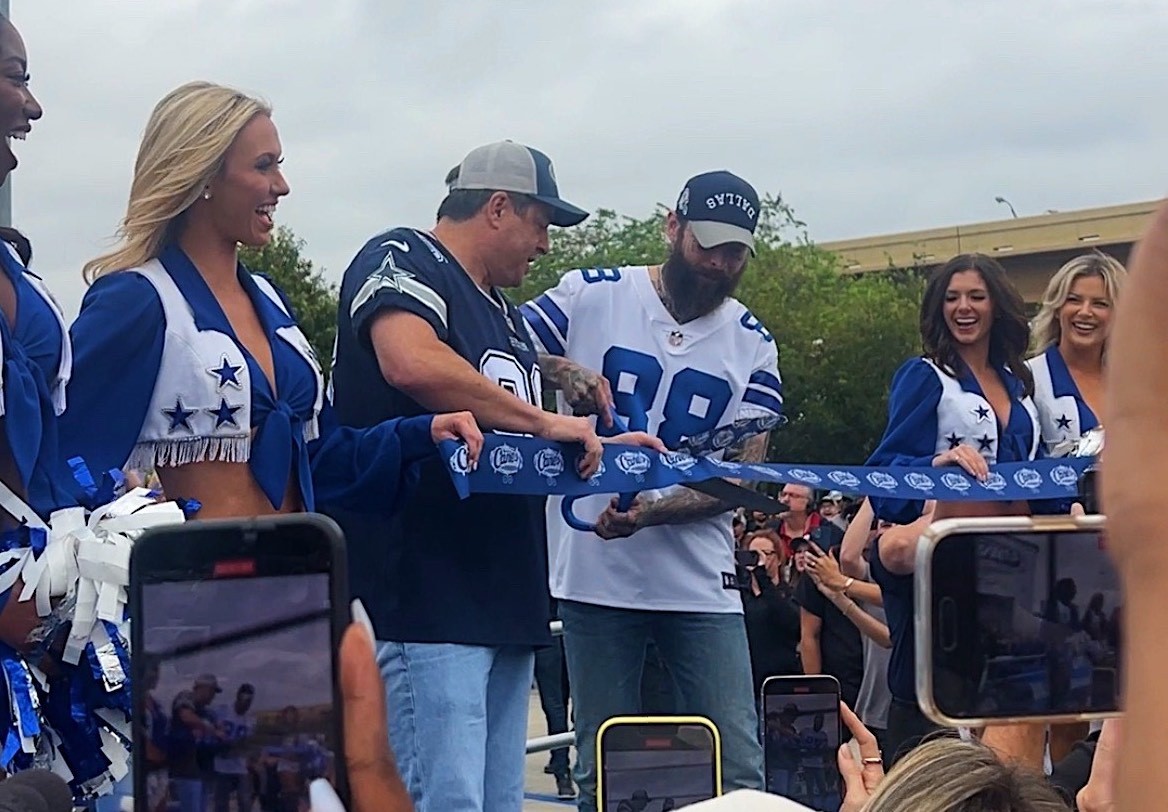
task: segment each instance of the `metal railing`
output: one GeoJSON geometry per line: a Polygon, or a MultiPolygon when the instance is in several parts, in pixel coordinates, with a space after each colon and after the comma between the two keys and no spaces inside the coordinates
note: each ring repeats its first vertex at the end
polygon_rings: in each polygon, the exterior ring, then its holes
{"type": "MultiPolygon", "coordinates": [[[[526,745],[526,753],[530,754],[550,751],[556,749],[575,745],[575,735],[573,731],[564,733],[545,736],[527,740],[526,745]]],[[[560,637],[563,633],[563,624],[561,620],[552,620],[548,626],[553,637],[560,637]]]]}

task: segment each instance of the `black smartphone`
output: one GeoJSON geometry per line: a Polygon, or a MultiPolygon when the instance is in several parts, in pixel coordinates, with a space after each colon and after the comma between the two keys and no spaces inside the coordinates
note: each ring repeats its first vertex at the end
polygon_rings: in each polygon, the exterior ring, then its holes
{"type": "Polygon", "coordinates": [[[747,567],[759,566],[761,563],[761,556],[759,552],[754,550],[735,550],[735,560],[737,565],[747,567]]]}
{"type": "Polygon", "coordinates": [[[1120,706],[1120,656],[1123,604],[1120,579],[1105,548],[1103,516],[944,520],[930,527],[918,552],[917,581],[917,631],[918,687],[924,713],[942,724],[976,726],[996,721],[1066,721],[1095,719],[1117,714],[1120,706]]]}
{"type": "Polygon", "coordinates": [[[332,520],[311,513],[248,520],[192,522],[150,531],[135,543],[130,560],[130,600],[132,624],[133,771],[137,809],[154,810],[164,799],[181,812],[204,812],[216,792],[227,795],[241,810],[257,800],[263,808],[307,809],[309,783],[320,776],[329,779],[343,799],[348,798],[336,656],[341,636],[350,622],[343,536],[332,520]]]}
{"type": "Polygon", "coordinates": [[[838,812],[843,801],[836,753],[841,743],[840,686],[836,678],[825,675],[769,677],[764,681],[761,692],[766,792],[786,797],[821,812],[838,812]]]}
{"type": "Polygon", "coordinates": [[[695,716],[660,717],[646,716],[613,717],[603,723],[597,735],[597,762],[600,766],[597,788],[598,812],[666,812],[721,795],[721,759],[720,740],[716,727],[708,718],[695,716]]]}

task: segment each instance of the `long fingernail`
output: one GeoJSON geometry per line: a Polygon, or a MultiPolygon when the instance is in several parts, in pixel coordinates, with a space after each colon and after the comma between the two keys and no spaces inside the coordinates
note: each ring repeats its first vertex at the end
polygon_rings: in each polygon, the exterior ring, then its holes
{"type": "Polygon", "coordinates": [[[332,786],[324,778],[319,778],[312,781],[309,786],[310,806],[312,812],[345,812],[342,802],[332,786]]]}
{"type": "Polygon", "coordinates": [[[371,645],[374,644],[377,638],[370,618],[360,598],[353,600],[351,604],[351,612],[353,620],[364,628],[369,637],[371,645]]]}

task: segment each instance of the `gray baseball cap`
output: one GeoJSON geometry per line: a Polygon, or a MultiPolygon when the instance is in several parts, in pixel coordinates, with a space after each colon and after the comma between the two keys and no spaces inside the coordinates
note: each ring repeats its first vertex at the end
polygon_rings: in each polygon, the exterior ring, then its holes
{"type": "Polygon", "coordinates": [[[570,227],[578,224],[588,217],[589,213],[560,198],[550,157],[538,150],[510,141],[501,141],[476,148],[465,157],[458,168],[457,175],[449,185],[449,190],[492,190],[526,194],[552,208],[551,224],[562,227],[570,227]]]}

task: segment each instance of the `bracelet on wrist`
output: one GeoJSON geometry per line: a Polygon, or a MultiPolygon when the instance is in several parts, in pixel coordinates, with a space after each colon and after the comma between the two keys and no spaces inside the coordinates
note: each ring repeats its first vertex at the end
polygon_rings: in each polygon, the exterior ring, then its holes
{"type": "Polygon", "coordinates": [[[848,593],[849,589],[854,583],[856,579],[853,577],[848,577],[844,584],[842,591],[843,595],[850,597],[848,593]]]}

